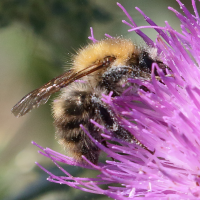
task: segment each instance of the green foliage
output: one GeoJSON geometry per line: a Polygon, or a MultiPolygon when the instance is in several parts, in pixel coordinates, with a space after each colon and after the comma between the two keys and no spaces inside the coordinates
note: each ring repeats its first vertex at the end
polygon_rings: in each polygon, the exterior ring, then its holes
{"type": "MultiPolygon", "coordinates": [[[[52,39],[51,33],[52,35],[55,29],[58,31],[55,32],[62,34],[62,36],[66,34],[70,36],[71,40],[77,40],[77,44],[78,43],[83,40],[81,39],[86,37],[88,32],[88,28],[92,22],[96,21],[103,22],[107,21],[110,17],[109,13],[93,4],[87,0],[42,0],[0,0],[0,27],[4,27],[9,25],[15,22],[19,22],[33,29],[34,32],[41,35],[46,37],[48,39],[52,39]]],[[[60,39],[65,39],[61,37],[60,39]]]]}

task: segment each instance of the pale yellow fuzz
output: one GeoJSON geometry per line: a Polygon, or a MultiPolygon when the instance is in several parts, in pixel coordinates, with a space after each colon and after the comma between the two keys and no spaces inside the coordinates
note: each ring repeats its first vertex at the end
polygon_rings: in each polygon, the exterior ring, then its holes
{"type": "Polygon", "coordinates": [[[58,98],[52,102],[52,109],[54,110],[52,110],[54,118],[57,119],[63,116],[61,115],[64,115],[64,109],[63,109],[65,104],[64,100],[60,98],[60,99],[58,98]]]}
{"type": "Polygon", "coordinates": [[[90,66],[96,62],[99,61],[103,60],[104,58],[108,56],[115,57],[116,59],[114,63],[113,64],[117,66],[118,65],[125,65],[127,60],[130,58],[133,53],[137,55],[137,51],[136,47],[131,41],[126,39],[116,38],[111,39],[109,38],[87,46],[86,47],[79,50],[78,54],[74,56],[74,60],[73,65],[74,70],[79,71],[84,69],[90,66]]]}

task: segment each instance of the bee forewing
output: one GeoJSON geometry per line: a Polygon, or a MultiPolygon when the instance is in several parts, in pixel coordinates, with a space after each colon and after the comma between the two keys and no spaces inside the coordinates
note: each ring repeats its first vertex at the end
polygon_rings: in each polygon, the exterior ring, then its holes
{"type": "Polygon", "coordinates": [[[74,75],[74,72],[71,70],[53,79],[47,83],[43,86],[31,92],[22,98],[11,110],[13,114],[17,117],[23,116],[24,115],[34,108],[36,108],[46,103],[52,94],[58,91],[63,87],[68,84],[74,75]]]}
{"type": "Polygon", "coordinates": [[[40,100],[39,99],[38,101],[39,97],[34,95],[38,92],[35,89],[34,91],[30,93],[24,97],[12,108],[11,112],[17,117],[23,116],[24,115],[34,108],[36,108],[43,104],[45,104],[48,100],[50,96],[44,97],[40,100]]]}
{"type": "Polygon", "coordinates": [[[43,86],[31,92],[22,98],[12,109],[12,113],[17,117],[23,116],[34,108],[36,108],[46,103],[52,94],[59,91],[61,88],[65,87],[74,81],[83,77],[89,74],[98,70],[104,66],[106,65],[98,64],[100,65],[93,65],[89,66],[89,67],[77,72],[73,70],[73,69],[53,79],[47,83],[43,86]]]}

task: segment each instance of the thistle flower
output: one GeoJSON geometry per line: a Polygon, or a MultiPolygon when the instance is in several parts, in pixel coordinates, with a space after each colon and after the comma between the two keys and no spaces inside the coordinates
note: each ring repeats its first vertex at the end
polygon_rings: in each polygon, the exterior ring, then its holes
{"type": "MultiPolygon", "coordinates": [[[[65,176],[61,177],[55,175],[48,171],[37,163],[40,167],[50,175],[48,180],[55,183],[65,184],[75,188],[88,192],[106,195],[114,199],[124,200],[129,199],[198,199],[200,196],[200,127],[200,72],[199,68],[200,62],[200,19],[196,7],[195,0],[191,0],[195,15],[192,15],[181,2],[177,0],[185,15],[185,17],[177,11],[170,7],[168,8],[175,13],[181,23],[182,33],[177,32],[166,22],[166,27],[159,27],[138,8],[136,8],[146,19],[150,26],[146,26],[138,27],[124,8],[118,2],[118,6],[124,11],[130,22],[122,21],[130,27],[130,31],[134,31],[142,37],[147,44],[156,48],[164,64],[169,67],[165,75],[156,63],[152,65],[151,81],[133,80],[128,80],[140,85],[144,85],[152,92],[145,92],[139,88],[137,94],[132,94],[130,90],[126,90],[122,96],[112,98],[112,94],[106,96],[104,95],[102,100],[110,106],[117,113],[119,123],[126,127],[138,140],[152,151],[155,151],[153,155],[138,145],[133,143],[128,143],[112,137],[106,129],[92,120],[90,121],[103,130],[103,137],[111,141],[116,141],[113,143],[109,143],[107,148],[92,138],[82,125],[83,129],[99,148],[115,160],[107,160],[105,164],[101,163],[95,165],[85,159],[89,166],[83,166],[89,169],[97,170],[101,173],[95,178],[86,178],[74,177],[58,165],[59,162],[71,165],[80,165],[71,158],[54,151],[48,148],[45,149],[33,142],[37,146],[43,150],[41,154],[49,158],[64,172],[65,176]],[[140,30],[144,28],[153,28],[159,33],[155,43],[140,30]],[[108,185],[108,189],[100,189],[102,184],[108,185]],[[154,70],[157,70],[158,77],[155,76],[154,70]],[[119,186],[113,186],[112,183],[117,183],[119,186]]],[[[92,33],[91,39],[95,42],[95,39],[92,33]]]]}

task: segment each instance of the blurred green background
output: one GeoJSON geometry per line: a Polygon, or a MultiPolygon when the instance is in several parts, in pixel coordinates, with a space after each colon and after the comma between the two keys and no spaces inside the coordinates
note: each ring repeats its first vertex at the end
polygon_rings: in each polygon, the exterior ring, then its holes
{"type": "MultiPolygon", "coordinates": [[[[89,194],[72,189],[67,186],[50,183],[46,180],[48,176],[33,163],[37,161],[48,169],[57,174],[61,174],[56,168],[51,161],[37,153],[38,149],[30,143],[34,141],[42,146],[51,148],[64,154],[64,152],[55,139],[50,106],[52,99],[45,105],[20,118],[15,118],[10,111],[12,107],[16,103],[27,93],[40,86],[69,68],[70,64],[70,57],[73,52],[81,46],[87,45],[89,41],[87,38],[90,34],[90,27],[94,27],[94,32],[96,39],[100,39],[104,38],[104,32],[114,36],[118,36],[122,35],[126,38],[130,38],[138,44],[142,43],[141,39],[134,33],[127,33],[128,27],[120,22],[123,19],[127,19],[114,0],[16,0],[0,0],[0,91],[1,89],[0,102],[1,109],[0,116],[0,199],[11,200],[30,200],[28,199],[47,200],[105,199],[109,198],[99,195],[89,194]]],[[[138,25],[147,25],[143,18],[134,8],[136,6],[140,8],[159,25],[163,26],[166,19],[175,29],[180,31],[179,22],[173,13],[167,9],[168,5],[179,10],[179,7],[175,0],[118,0],[129,12],[138,25]]],[[[76,167],[64,166],[73,176],[86,176],[92,173],[88,170],[82,170],[76,167]]],[[[152,30],[144,30],[154,41],[156,37],[156,32],[152,30]]],[[[183,1],[192,11],[190,0],[183,1]]]]}

